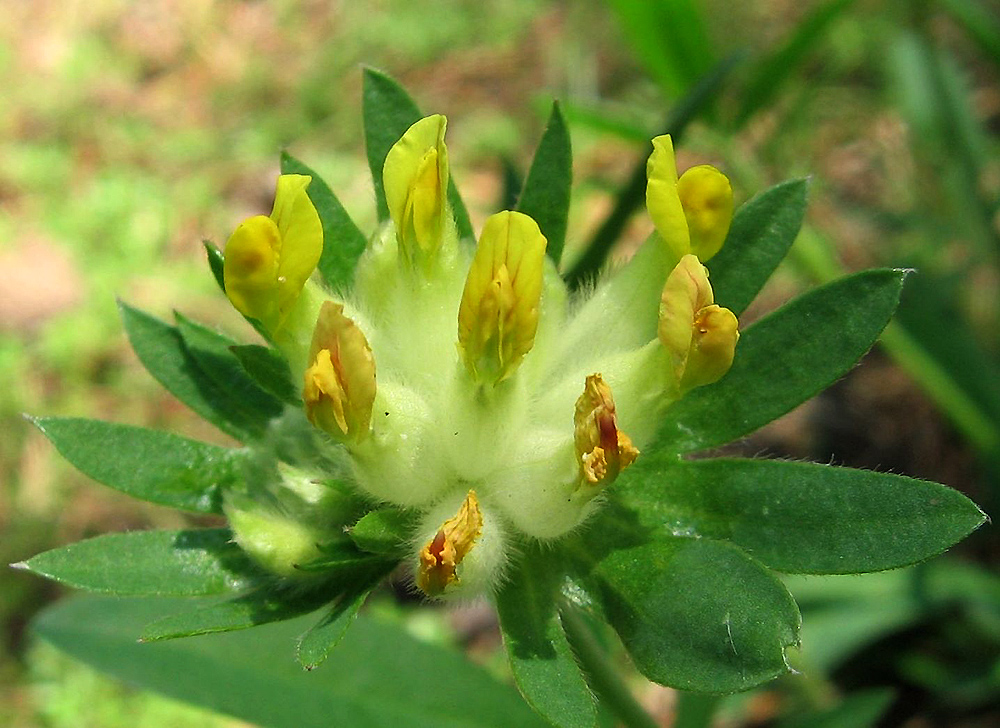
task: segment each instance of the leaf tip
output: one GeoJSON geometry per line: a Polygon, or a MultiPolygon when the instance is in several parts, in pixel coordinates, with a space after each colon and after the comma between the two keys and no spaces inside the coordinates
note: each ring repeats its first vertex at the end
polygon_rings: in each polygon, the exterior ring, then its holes
{"type": "Polygon", "coordinates": [[[21,571],[30,571],[30,567],[27,561],[19,561],[21,562],[10,563],[9,568],[21,571]]]}

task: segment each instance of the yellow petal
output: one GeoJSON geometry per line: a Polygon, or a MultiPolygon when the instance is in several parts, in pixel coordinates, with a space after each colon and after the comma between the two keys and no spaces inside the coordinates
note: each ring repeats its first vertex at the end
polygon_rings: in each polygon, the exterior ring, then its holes
{"type": "Polygon", "coordinates": [[[456,569],[476,543],[482,533],[483,521],[475,491],[470,490],[455,516],[446,520],[435,535],[420,552],[417,579],[417,586],[431,597],[440,594],[450,585],[458,582],[456,569]]]}
{"type": "Polygon", "coordinates": [[[647,176],[646,203],[648,212],[660,237],[677,258],[691,252],[691,241],[686,217],[678,191],[678,181],[675,158],[671,137],[667,134],[652,139],[654,149],[647,163],[647,176]]]}
{"type": "Polygon", "coordinates": [[[687,169],[677,182],[677,191],[687,223],[690,239],[690,250],[703,262],[709,260],[721,249],[729,229],[733,213],[733,192],[728,178],[717,169],[709,165],[701,165],[687,169]]]}
{"type": "Polygon", "coordinates": [[[728,309],[713,304],[698,311],[694,324],[694,335],[690,352],[681,385],[682,391],[710,384],[722,378],[731,368],[739,335],[737,317],[728,309]]]}
{"type": "Polygon", "coordinates": [[[580,466],[582,484],[599,488],[610,484],[624,468],[631,464],[640,454],[627,435],[618,429],[614,400],[610,389],[599,373],[586,377],[584,391],[576,402],[574,416],[574,442],[580,466]]]}
{"type": "Polygon", "coordinates": [[[694,255],[685,255],[668,277],[661,296],[658,327],[658,337],[670,357],[673,381],[681,392],[716,381],[731,367],[738,335],[738,323],[735,315],[730,311],[714,304],[714,295],[708,279],[707,270],[694,255]]]}
{"type": "Polygon", "coordinates": [[[411,257],[418,251],[428,255],[435,252],[441,244],[446,216],[446,196],[449,174],[447,151],[444,141],[447,122],[443,115],[431,115],[413,124],[388,152],[383,168],[383,184],[390,216],[395,226],[400,247],[404,254],[411,257]]]}
{"type": "Polygon", "coordinates": [[[369,432],[376,389],[375,362],[366,337],[351,319],[344,315],[342,305],[327,301],[322,306],[314,333],[309,359],[311,363],[305,374],[303,398],[308,419],[317,427],[342,440],[361,441],[369,432]]]}
{"type": "Polygon", "coordinates": [[[276,279],[279,314],[282,318],[286,315],[309,277],[315,269],[321,256],[324,242],[322,225],[317,211],[306,191],[312,178],[304,175],[281,175],[278,179],[274,205],[271,216],[280,233],[281,245],[278,274],[276,279]]]}
{"type": "Polygon", "coordinates": [[[528,216],[517,212],[505,211],[491,216],[485,223],[467,278],[458,316],[458,343],[463,359],[473,373],[498,382],[510,376],[533,345],[538,323],[539,306],[543,282],[544,255],[547,242],[534,220],[528,216]]]}
{"type": "Polygon", "coordinates": [[[270,326],[276,323],[278,318],[277,300],[274,294],[278,274],[281,240],[278,228],[270,218],[260,215],[248,219],[241,223],[230,237],[225,247],[224,265],[223,269],[226,294],[236,309],[245,315],[257,319],[270,326]]]}

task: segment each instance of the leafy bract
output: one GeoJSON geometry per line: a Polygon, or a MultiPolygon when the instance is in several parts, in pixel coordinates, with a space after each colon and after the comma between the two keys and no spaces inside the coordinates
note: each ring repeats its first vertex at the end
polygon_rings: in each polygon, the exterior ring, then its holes
{"type": "Polygon", "coordinates": [[[892,269],[876,269],[848,276],[804,294],[748,328],[740,338],[732,368],[718,383],[691,391],[669,408],[655,448],[678,453],[690,452],[723,444],[750,433],[789,411],[824,389],[849,370],[871,347],[895,310],[907,271],[892,269]]]}
{"type": "Polygon", "coordinates": [[[211,445],[167,433],[132,426],[78,418],[33,418],[33,422],[65,458],[86,475],[110,487],[137,498],[179,509],[207,513],[221,513],[221,490],[242,481],[241,464],[248,457],[245,451],[211,445]]]}
{"type": "Polygon", "coordinates": [[[172,531],[147,531],[107,534],[74,543],[42,553],[17,566],[72,587],[126,596],[199,596],[241,591],[260,573],[233,541],[232,533],[226,529],[172,531]]]}
{"type": "Polygon", "coordinates": [[[547,240],[546,253],[558,267],[564,246],[569,212],[572,175],[572,155],[570,134],[558,102],[554,102],[546,128],[537,149],[517,204],[517,210],[533,218],[547,240]]]}
{"type": "Polygon", "coordinates": [[[292,382],[292,374],[287,361],[280,353],[268,347],[253,344],[230,346],[230,350],[253,381],[264,390],[283,402],[295,406],[301,406],[301,399],[299,391],[292,382]]]}
{"type": "Polygon", "coordinates": [[[136,685],[257,724],[280,728],[327,728],[332,725],[356,728],[383,728],[388,725],[415,728],[507,728],[512,725],[534,728],[543,725],[511,688],[500,683],[456,653],[418,641],[402,627],[361,616],[336,649],[335,657],[313,673],[306,673],[291,660],[278,658],[307,626],[302,620],[236,633],[204,636],[194,640],[139,645],[135,639],[145,624],[183,606],[184,600],[94,598],[69,599],[44,612],[33,626],[39,636],[78,659],[136,685]],[[434,679],[446,679],[448,689],[432,689],[434,679]]]}
{"type": "Polygon", "coordinates": [[[516,682],[527,702],[553,725],[562,727],[595,726],[596,711],[592,695],[575,660],[560,621],[556,599],[559,593],[562,571],[551,549],[543,551],[539,546],[527,547],[495,598],[508,659],[516,682]]]}
{"type": "Polygon", "coordinates": [[[805,215],[807,201],[808,179],[793,179],[779,184],[754,197],[736,211],[726,240],[721,250],[707,262],[717,303],[739,315],[746,309],[782,260],[797,236],[805,215]]]}
{"type": "Polygon", "coordinates": [[[765,460],[715,459],[681,462],[669,457],[653,455],[640,459],[624,473],[613,496],[632,511],[653,539],[683,535],[732,541],[769,568],[792,573],[833,574],[861,573],[900,567],[930,558],[955,544],[984,522],[986,516],[965,496],[940,484],[895,475],[815,464],[765,460]]]}

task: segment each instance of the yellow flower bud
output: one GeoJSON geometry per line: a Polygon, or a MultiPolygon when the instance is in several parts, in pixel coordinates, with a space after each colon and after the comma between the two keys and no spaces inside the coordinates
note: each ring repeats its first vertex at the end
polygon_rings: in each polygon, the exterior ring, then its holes
{"type": "Polygon", "coordinates": [[[739,336],[737,318],[731,311],[714,304],[714,297],[706,269],[695,256],[690,254],[683,257],[668,277],[661,296],[658,327],[658,336],[670,358],[674,380],[681,393],[695,387],[713,383],[722,377],[730,368],[739,336]]]}
{"type": "Polygon", "coordinates": [[[670,135],[653,138],[654,150],[647,163],[647,208],[659,235],[678,258],[689,253],[696,255],[701,261],[707,261],[721,249],[729,229],[733,212],[733,194],[728,178],[712,166],[702,165],[691,168],[678,178],[674,153],[670,135]]]}
{"type": "Polygon", "coordinates": [[[431,115],[413,124],[388,152],[383,168],[383,183],[389,212],[396,229],[399,248],[406,257],[412,260],[417,252],[426,256],[435,253],[441,246],[447,214],[446,198],[449,178],[448,158],[444,138],[447,121],[443,115],[431,115]]]}
{"type": "Polygon", "coordinates": [[[482,533],[483,521],[475,491],[470,490],[455,515],[444,522],[434,537],[424,546],[419,555],[419,566],[417,576],[417,586],[429,596],[438,596],[449,586],[459,581],[456,571],[457,567],[475,545],[482,533]]]}
{"type": "Polygon", "coordinates": [[[226,293],[236,309],[247,316],[258,320],[272,333],[280,329],[309,277],[318,263],[323,247],[322,225],[315,207],[305,192],[312,177],[301,175],[281,175],[278,179],[273,210],[268,218],[259,214],[243,222],[230,237],[225,247],[224,278],[226,293]]]}
{"type": "Polygon", "coordinates": [[[635,461],[639,454],[628,436],[618,429],[615,405],[611,391],[600,374],[586,376],[584,391],[576,402],[574,417],[575,430],[574,437],[577,456],[579,460],[582,483],[596,490],[611,483],[621,471],[635,461]]]}
{"type": "Polygon", "coordinates": [[[343,306],[327,301],[322,306],[314,333],[309,359],[311,364],[305,373],[303,395],[307,417],[314,425],[341,440],[360,441],[368,435],[376,389],[375,364],[367,339],[354,322],[343,314],[343,306]]]}
{"type": "Polygon", "coordinates": [[[519,212],[504,211],[491,216],[485,223],[465,285],[458,316],[458,345],[465,363],[474,374],[498,382],[510,376],[533,345],[538,323],[539,305],[543,283],[544,254],[547,242],[534,220],[519,212]]]}

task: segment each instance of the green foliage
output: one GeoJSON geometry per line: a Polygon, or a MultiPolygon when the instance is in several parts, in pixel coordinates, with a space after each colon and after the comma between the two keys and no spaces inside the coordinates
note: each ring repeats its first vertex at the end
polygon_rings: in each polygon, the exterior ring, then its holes
{"type": "Polygon", "coordinates": [[[401,628],[375,619],[359,619],[338,647],[342,659],[330,662],[322,669],[307,675],[293,661],[276,659],[305,627],[300,620],[244,633],[208,636],[194,640],[157,644],[139,644],[134,639],[144,625],[181,606],[182,602],[97,598],[69,599],[46,612],[35,624],[35,631],[44,639],[78,659],[129,682],[254,723],[282,728],[305,728],[338,725],[366,728],[390,724],[432,728],[443,725],[472,728],[542,725],[511,688],[501,684],[454,653],[419,642],[401,628]],[[436,678],[446,677],[448,689],[430,689],[436,678]]]}
{"type": "Polygon", "coordinates": [[[547,239],[546,253],[558,267],[564,246],[569,212],[572,177],[572,156],[570,135],[559,104],[555,102],[553,106],[545,131],[536,151],[531,167],[517,203],[517,210],[532,217],[538,224],[542,233],[547,239]]]}
{"type": "Polygon", "coordinates": [[[126,596],[200,596],[234,592],[247,588],[258,571],[232,539],[232,533],[226,529],[148,531],[102,535],[42,553],[17,566],[75,588],[126,596]]]}
{"type": "Polygon", "coordinates": [[[268,347],[257,345],[236,345],[228,347],[250,378],[262,389],[284,403],[294,406],[301,406],[301,397],[297,389],[293,384],[291,372],[287,362],[280,353],[268,347]]]}

